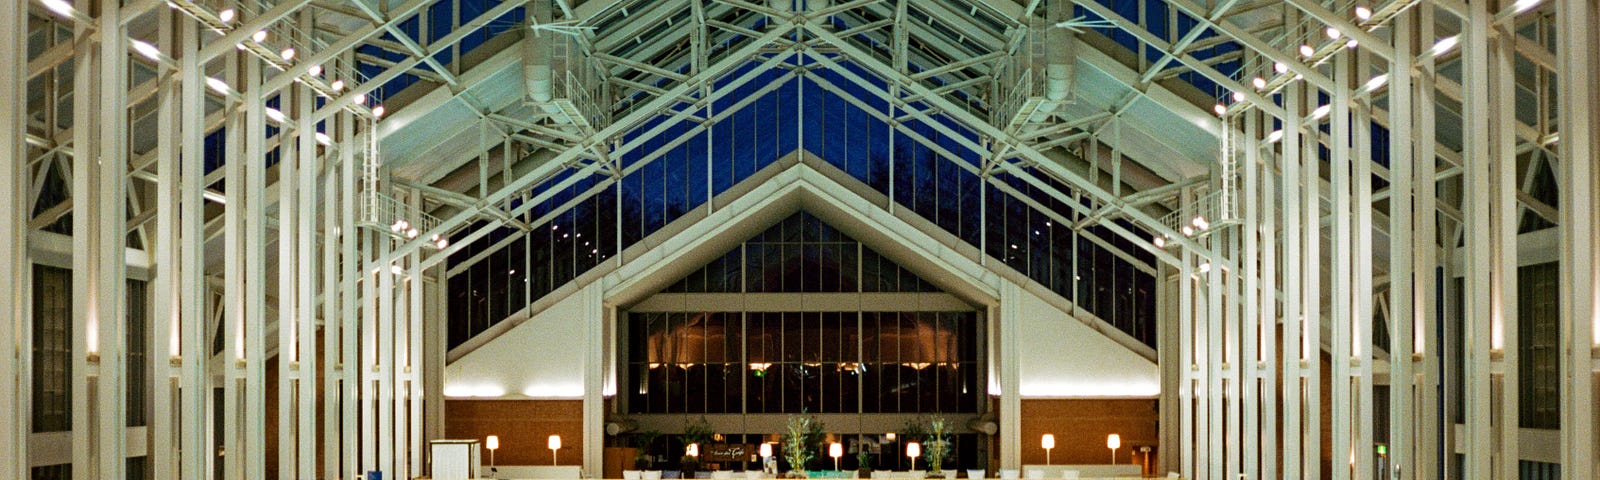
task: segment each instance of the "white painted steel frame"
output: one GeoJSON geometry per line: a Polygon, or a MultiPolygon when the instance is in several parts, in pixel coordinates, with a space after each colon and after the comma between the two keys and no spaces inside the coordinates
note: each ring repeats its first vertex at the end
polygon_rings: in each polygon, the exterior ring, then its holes
{"type": "Polygon", "coordinates": [[[31,408],[23,392],[31,392],[31,371],[29,366],[31,327],[28,290],[22,286],[30,285],[27,228],[21,228],[31,215],[28,182],[28,146],[24,140],[27,128],[26,102],[27,2],[23,0],[8,0],[0,11],[0,70],[0,122],[0,145],[6,150],[0,153],[0,224],[5,226],[5,235],[0,240],[0,281],[13,286],[0,296],[0,387],[16,394],[0,395],[0,415],[10,419],[0,425],[0,475],[19,478],[29,475],[27,441],[31,428],[31,408]]]}

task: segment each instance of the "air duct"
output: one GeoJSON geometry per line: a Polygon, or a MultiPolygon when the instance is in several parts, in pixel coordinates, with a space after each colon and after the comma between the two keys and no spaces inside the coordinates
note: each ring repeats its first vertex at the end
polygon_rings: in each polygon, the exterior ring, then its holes
{"type": "Polygon", "coordinates": [[[564,40],[561,35],[551,32],[538,32],[538,26],[548,24],[551,20],[551,7],[549,2],[531,2],[530,7],[531,11],[521,44],[522,63],[525,97],[527,102],[538,107],[557,121],[564,123],[569,122],[558,105],[552,103],[554,99],[554,74],[552,66],[552,48],[555,43],[564,40]]]}
{"type": "MultiPolygon", "coordinates": [[[[1070,96],[1076,58],[1075,50],[1077,42],[1072,29],[1055,27],[1047,29],[1046,46],[1046,98],[1053,102],[1067,102],[1070,96]]],[[[1048,10],[1050,24],[1054,25],[1070,19],[1072,4],[1065,1],[1051,1],[1048,10]]]]}

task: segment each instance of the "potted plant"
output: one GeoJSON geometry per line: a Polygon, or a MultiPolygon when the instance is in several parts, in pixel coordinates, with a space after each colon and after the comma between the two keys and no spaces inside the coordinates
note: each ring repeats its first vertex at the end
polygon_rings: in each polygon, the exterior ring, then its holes
{"type": "Polygon", "coordinates": [[[868,449],[866,443],[862,442],[857,445],[858,450],[856,456],[858,461],[857,478],[865,479],[870,478],[873,471],[871,464],[871,454],[868,449]]]}
{"type": "Polygon", "coordinates": [[[929,478],[942,478],[949,477],[941,468],[950,451],[947,420],[942,417],[936,416],[929,422],[930,432],[925,443],[925,454],[929,463],[929,478]]]}
{"type": "Polygon", "coordinates": [[[807,463],[815,456],[808,441],[814,431],[820,431],[820,424],[816,422],[810,417],[791,415],[787,418],[786,432],[783,437],[781,446],[785,460],[789,462],[790,470],[783,478],[806,478],[805,468],[807,463]]]}
{"type": "Polygon", "coordinates": [[[654,468],[654,456],[650,451],[656,439],[662,434],[658,431],[650,430],[638,433],[634,438],[634,444],[637,449],[634,460],[636,469],[645,470],[654,468]]]}

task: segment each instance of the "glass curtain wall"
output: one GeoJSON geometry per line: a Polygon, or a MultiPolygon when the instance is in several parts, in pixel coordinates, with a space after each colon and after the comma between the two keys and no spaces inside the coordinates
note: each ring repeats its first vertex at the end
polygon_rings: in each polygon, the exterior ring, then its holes
{"type": "MultiPolygon", "coordinates": [[[[631,172],[619,180],[594,176],[580,179],[531,211],[523,220],[535,226],[528,232],[504,227],[451,256],[449,345],[456,346],[647,236],[801,146],[904,207],[1147,344],[1155,345],[1154,276],[1146,272],[1154,256],[1098,225],[1075,229],[1069,224],[1082,219],[1069,200],[1054,197],[1030,183],[1004,172],[982,177],[971,169],[983,164],[985,153],[969,148],[977,134],[942,115],[906,119],[897,130],[854,103],[809,79],[813,74],[880,114],[889,113],[888,104],[828,68],[814,70],[801,80],[785,80],[786,70],[772,69],[709,106],[719,114],[771,82],[783,83],[709,129],[652,155],[694,126],[679,123],[646,140],[646,146],[621,156],[619,162],[631,172]],[[917,142],[907,131],[929,140],[939,149],[917,142]]],[[[569,169],[541,182],[533,192],[550,190],[576,172],[569,169]]],[[[622,136],[624,143],[667,120],[666,113],[622,136]]],[[[1033,175],[1057,191],[1072,192],[1066,185],[1036,170],[1033,175]]],[[[717,81],[720,86],[756,67],[752,62],[717,81]]],[[[845,66],[882,87],[883,81],[846,62],[845,66]]],[[[679,106],[680,112],[705,117],[707,109],[679,106]]],[[[1113,220],[1141,236],[1149,233],[1126,221],[1113,220]]]]}

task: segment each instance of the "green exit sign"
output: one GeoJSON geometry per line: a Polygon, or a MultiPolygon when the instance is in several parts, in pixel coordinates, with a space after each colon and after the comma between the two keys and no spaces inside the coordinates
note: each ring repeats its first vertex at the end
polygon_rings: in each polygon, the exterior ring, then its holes
{"type": "Polygon", "coordinates": [[[1382,444],[1376,445],[1376,450],[1377,454],[1382,455],[1387,455],[1387,446],[1382,444]]]}

